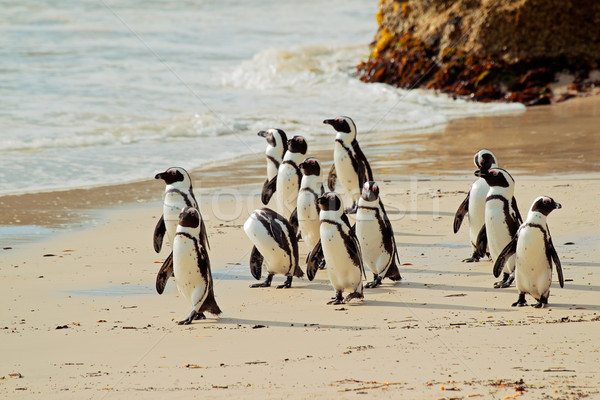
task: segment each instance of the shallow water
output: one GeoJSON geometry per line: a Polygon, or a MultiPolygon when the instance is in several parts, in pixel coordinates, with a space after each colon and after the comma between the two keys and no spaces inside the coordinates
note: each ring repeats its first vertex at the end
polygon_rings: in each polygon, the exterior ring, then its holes
{"type": "Polygon", "coordinates": [[[441,129],[452,119],[465,116],[523,111],[520,105],[485,105],[459,101],[421,91],[408,92],[377,84],[364,84],[354,78],[355,66],[368,55],[368,44],[375,35],[377,2],[371,0],[284,2],[257,0],[250,3],[239,1],[133,1],[26,0],[5,4],[0,19],[4,34],[0,35],[0,195],[106,185],[143,180],[175,164],[194,170],[216,160],[232,159],[242,154],[258,154],[264,150],[264,141],[256,136],[257,131],[272,127],[284,128],[289,135],[302,134],[312,143],[326,143],[333,133],[321,120],[341,114],[353,116],[364,138],[377,132],[413,133],[420,129],[441,129]]]}

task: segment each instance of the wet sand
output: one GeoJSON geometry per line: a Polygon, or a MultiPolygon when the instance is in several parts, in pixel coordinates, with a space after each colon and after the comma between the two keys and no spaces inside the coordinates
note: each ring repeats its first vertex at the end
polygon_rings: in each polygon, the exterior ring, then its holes
{"type": "MultiPolygon", "coordinates": [[[[545,108],[529,109],[522,115],[454,121],[446,131],[392,139],[392,145],[382,146],[385,135],[367,137],[363,146],[373,165],[394,230],[402,264],[403,281],[366,291],[363,303],[334,306],[325,305],[333,293],[324,270],[312,281],[295,278],[292,289],[252,289],[248,261],[251,245],[241,227],[250,212],[261,205],[257,196],[264,178],[264,161],[245,158],[234,164],[192,171],[209,233],[216,298],[224,315],[181,327],[174,322],[189,314],[189,306],[170,281],[161,297],[154,290],[155,275],[169,248],[155,255],[150,241],[158,218],[163,184],[153,180],[125,186],[1,198],[2,207],[14,207],[15,214],[4,212],[2,225],[78,226],[83,216],[93,223],[36,241],[15,242],[3,249],[0,267],[0,336],[0,397],[15,399],[112,399],[219,398],[354,399],[358,397],[427,399],[474,398],[572,399],[600,397],[599,296],[600,214],[594,212],[600,188],[596,126],[599,112],[597,99],[584,99],[545,108]],[[567,281],[562,290],[554,280],[547,309],[511,308],[518,295],[515,288],[493,289],[492,262],[461,263],[470,253],[466,225],[455,236],[452,232],[453,215],[473,180],[472,153],[484,146],[492,149],[516,180],[516,194],[523,216],[537,195],[548,194],[564,205],[547,218],[567,281]],[[578,138],[573,144],[560,143],[560,133],[578,138]],[[549,148],[539,144],[540,133],[547,139],[549,148]]],[[[324,150],[316,155],[326,160],[330,153],[324,150]]],[[[308,249],[300,242],[302,260],[308,249]]]]}

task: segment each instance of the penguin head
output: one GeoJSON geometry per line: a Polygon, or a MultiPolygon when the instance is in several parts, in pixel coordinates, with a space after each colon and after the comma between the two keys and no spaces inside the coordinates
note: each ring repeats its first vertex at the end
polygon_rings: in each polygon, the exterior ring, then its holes
{"type": "Polygon", "coordinates": [[[288,140],[287,144],[288,146],[288,151],[295,153],[306,154],[307,150],[307,143],[303,136],[294,136],[292,139],[288,140]]]}
{"type": "Polygon", "coordinates": [[[337,193],[333,192],[328,192],[321,196],[317,199],[317,203],[321,211],[337,211],[342,210],[343,213],[342,202],[341,198],[337,193]]]}
{"type": "Polygon", "coordinates": [[[184,207],[179,215],[179,225],[183,227],[196,228],[200,225],[200,215],[197,209],[193,207],[184,207]]]}
{"type": "Polygon", "coordinates": [[[370,202],[375,201],[379,198],[379,187],[377,183],[373,181],[369,181],[364,184],[361,195],[362,199],[363,199],[370,202]]]}
{"type": "Polygon", "coordinates": [[[288,142],[287,136],[285,132],[281,129],[276,129],[272,128],[265,131],[258,131],[257,135],[265,138],[268,144],[273,147],[283,146],[284,150],[287,150],[288,142]]]}
{"type": "Polygon", "coordinates": [[[496,158],[492,152],[486,149],[479,150],[474,156],[474,163],[477,168],[481,171],[486,171],[492,168],[497,166],[497,162],[496,158]]]}
{"type": "Polygon", "coordinates": [[[350,117],[344,116],[339,116],[334,119],[327,119],[323,121],[323,123],[331,125],[338,133],[335,138],[341,139],[346,142],[352,142],[356,137],[356,126],[354,122],[350,117]]]}
{"type": "Polygon", "coordinates": [[[181,182],[181,186],[187,186],[191,187],[191,180],[188,173],[184,168],[178,167],[172,167],[163,172],[155,175],[155,179],[161,179],[168,185],[175,184],[181,182]]]}
{"type": "Polygon", "coordinates": [[[556,202],[551,198],[547,196],[539,196],[533,203],[531,207],[531,212],[538,212],[546,216],[553,210],[562,208],[561,204],[556,202]]]}
{"type": "Polygon", "coordinates": [[[507,188],[514,185],[514,180],[510,174],[506,170],[499,168],[492,168],[484,172],[481,170],[475,171],[475,176],[484,178],[490,187],[500,187],[507,188]]]}
{"type": "Polygon", "coordinates": [[[306,158],[303,162],[298,165],[298,166],[303,174],[304,175],[308,176],[309,175],[320,176],[320,165],[319,161],[315,158],[306,158]]]}

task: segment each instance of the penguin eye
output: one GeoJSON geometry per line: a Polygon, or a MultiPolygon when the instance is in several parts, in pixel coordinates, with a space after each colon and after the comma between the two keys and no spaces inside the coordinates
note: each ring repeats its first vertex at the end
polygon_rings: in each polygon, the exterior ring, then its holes
{"type": "Polygon", "coordinates": [[[497,176],[498,175],[498,171],[494,170],[491,170],[492,174],[495,176],[497,176]]]}
{"type": "Polygon", "coordinates": [[[168,170],[167,172],[171,174],[171,175],[175,175],[177,173],[173,170],[168,170]]]}
{"type": "Polygon", "coordinates": [[[549,204],[551,202],[550,199],[546,198],[544,200],[543,198],[543,203],[545,204],[549,204]]]}

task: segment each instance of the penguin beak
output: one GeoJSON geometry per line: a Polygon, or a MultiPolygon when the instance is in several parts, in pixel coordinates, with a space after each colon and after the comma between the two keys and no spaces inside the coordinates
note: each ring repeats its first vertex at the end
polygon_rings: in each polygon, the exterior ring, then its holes
{"type": "Polygon", "coordinates": [[[327,198],[324,196],[320,196],[317,200],[317,204],[322,205],[322,204],[326,204],[327,202],[327,198]]]}
{"type": "Polygon", "coordinates": [[[265,131],[260,131],[256,134],[259,136],[263,137],[263,138],[267,136],[268,133],[265,131]]]}
{"type": "Polygon", "coordinates": [[[332,119],[327,119],[322,122],[325,124],[334,125],[332,124],[336,121],[332,119]]]}
{"type": "Polygon", "coordinates": [[[302,170],[305,166],[305,163],[303,162],[299,164],[298,167],[298,168],[302,170]]]}
{"type": "Polygon", "coordinates": [[[561,204],[559,203],[555,203],[555,209],[559,209],[562,208],[561,204]]]}
{"type": "Polygon", "coordinates": [[[474,172],[474,174],[475,176],[484,178],[486,175],[487,177],[488,171],[478,170],[474,172]]]}
{"type": "Polygon", "coordinates": [[[155,179],[163,179],[163,173],[159,173],[155,175],[155,179]]]}

